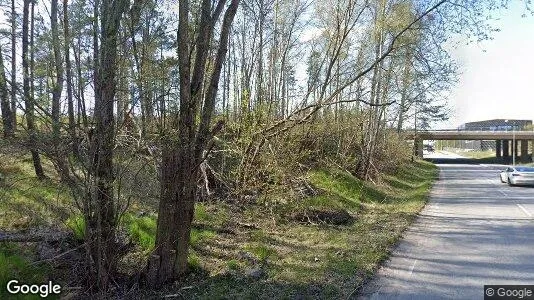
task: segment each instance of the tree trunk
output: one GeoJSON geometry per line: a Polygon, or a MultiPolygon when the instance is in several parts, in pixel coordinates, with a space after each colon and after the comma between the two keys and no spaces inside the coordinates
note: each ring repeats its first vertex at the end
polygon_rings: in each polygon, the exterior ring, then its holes
{"type": "Polygon", "coordinates": [[[81,60],[80,56],[81,54],[81,42],[79,38],[77,41],[77,47],[73,47],[73,51],[75,63],[77,80],[77,90],[76,94],[78,111],[78,118],[77,123],[79,127],[80,123],[80,115],[83,123],[83,128],[88,129],[88,120],[85,106],[84,91],[83,79],[82,75],[81,60]],[[77,56],[76,48],[79,51],[77,56]]]}
{"type": "Polygon", "coordinates": [[[203,0],[198,35],[195,43],[189,36],[189,1],[179,1],[178,55],[180,83],[180,113],[173,118],[172,126],[178,129],[179,138],[173,137],[166,139],[163,146],[162,161],[161,189],[155,250],[149,261],[147,268],[147,278],[150,284],[157,285],[169,282],[187,273],[187,263],[191,225],[193,218],[195,198],[197,186],[198,171],[206,145],[216,131],[209,129],[215,105],[215,100],[223,62],[226,56],[229,32],[239,1],[232,0],[224,15],[217,52],[213,68],[205,94],[202,93],[205,76],[205,67],[211,39],[217,19],[226,1],[220,1],[212,14],[211,1],[203,0]],[[191,59],[188,51],[193,45],[196,49],[193,73],[191,75],[191,59]],[[197,129],[195,118],[200,112],[200,123],[197,129]]]}
{"type": "Polygon", "coordinates": [[[401,133],[404,121],[406,109],[409,85],[410,84],[411,68],[411,48],[406,49],[405,57],[402,82],[401,98],[401,102],[399,108],[397,128],[397,133],[401,133]]]}
{"type": "Polygon", "coordinates": [[[63,16],[64,38],[64,49],[66,73],[67,97],[68,110],[69,132],[72,140],[73,146],[73,153],[77,154],[76,136],[75,127],[76,129],[75,119],[73,97],[72,69],[70,57],[70,48],[69,46],[71,41],[70,36],[69,30],[68,7],[68,0],[63,0],[63,16]]]}
{"type": "Polygon", "coordinates": [[[30,0],[24,0],[23,5],[22,39],[22,56],[23,78],[23,88],[26,116],[27,127],[29,135],[29,139],[28,143],[31,153],[36,176],[41,180],[45,178],[39,155],[36,146],[37,139],[36,134],[36,130],[34,120],[34,104],[30,92],[29,64],[28,61],[28,44],[29,10],[30,0]]]}
{"type": "Polygon", "coordinates": [[[4,64],[1,46],[0,47],[0,108],[2,112],[2,117],[4,136],[5,138],[9,138],[14,136],[13,120],[13,114],[10,106],[10,102],[5,74],[4,64]]]}
{"type": "MultiPolygon", "coordinates": [[[[99,106],[100,96],[100,90],[98,86],[100,84],[99,79],[99,44],[98,39],[100,31],[99,24],[98,24],[100,16],[99,17],[100,0],[94,0],[93,17],[93,81],[95,96],[94,94],[95,100],[95,107],[99,106]]],[[[79,53],[81,58],[81,50],[79,53]]],[[[96,107],[95,112],[96,114],[96,107]]]]}
{"type": "Polygon", "coordinates": [[[150,23],[148,17],[145,22],[145,26],[143,26],[142,39],[143,42],[141,54],[140,71],[140,79],[143,83],[142,93],[140,97],[143,114],[143,123],[142,128],[143,136],[146,136],[147,132],[151,132],[153,123],[154,116],[154,112],[153,93],[154,87],[153,83],[150,79],[150,61],[153,55],[152,50],[148,50],[150,41],[150,23]]]}
{"type": "Polygon", "coordinates": [[[263,51],[264,47],[263,38],[263,31],[265,15],[264,10],[264,1],[260,0],[259,3],[260,9],[259,13],[258,28],[259,41],[258,46],[258,61],[257,80],[256,95],[257,101],[256,99],[257,112],[263,115],[263,106],[262,108],[263,100],[263,51]]]}
{"type": "MultiPolygon", "coordinates": [[[[58,20],[58,0],[51,0],[51,23],[52,39],[54,59],[55,74],[56,76],[53,83],[52,96],[52,123],[54,140],[54,144],[57,152],[58,145],[60,145],[60,100],[63,87],[63,69],[59,43],[58,20]]],[[[60,153],[56,153],[56,155],[61,155],[60,153]]]]}
{"type": "Polygon", "coordinates": [[[192,165],[193,161],[190,146],[184,143],[180,146],[166,145],[162,157],[162,167],[161,189],[156,240],[156,250],[157,264],[149,267],[149,281],[158,284],[167,283],[187,273],[187,263],[189,239],[194,210],[194,201],[197,177],[192,165]]]}
{"type": "MultiPolygon", "coordinates": [[[[128,4],[128,0],[101,0],[101,39],[100,48],[94,49],[94,56],[101,60],[94,63],[98,68],[95,72],[98,76],[96,80],[95,91],[95,128],[90,150],[91,158],[91,173],[94,178],[94,187],[90,192],[90,199],[86,199],[90,204],[92,211],[85,213],[86,223],[86,241],[89,247],[91,259],[88,263],[94,266],[92,279],[100,291],[106,290],[109,286],[110,274],[114,271],[117,258],[116,251],[115,230],[117,221],[116,204],[114,200],[114,179],[113,156],[115,130],[113,113],[115,92],[117,45],[117,38],[120,21],[123,13],[126,9],[128,4]]],[[[96,7],[95,14],[99,11],[96,7]]],[[[93,41],[95,46],[98,41],[93,41]]]]}
{"type": "Polygon", "coordinates": [[[15,0],[11,0],[11,113],[13,114],[12,118],[13,126],[13,131],[16,132],[17,128],[16,112],[17,108],[16,95],[16,39],[16,17],[15,4],[15,0]]]}
{"type": "MultiPolygon", "coordinates": [[[[34,84],[35,78],[34,74],[35,68],[35,45],[34,41],[35,33],[35,20],[34,16],[35,6],[35,1],[31,1],[30,22],[30,90],[31,98],[35,100],[35,82],[34,84]]],[[[41,97],[42,93],[40,93],[41,97]]]]}
{"type": "MultiPolygon", "coordinates": [[[[128,85],[127,70],[128,66],[125,59],[122,59],[122,63],[119,64],[117,68],[119,73],[117,86],[120,88],[117,92],[117,103],[116,108],[117,122],[118,130],[125,130],[125,126],[126,115],[128,111],[128,85]]],[[[121,48],[121,52],[120,56],[125,58],[128,54],[124,43],[121,48]]]]}
{"type": "MultiPolygon", "coordinates": [[[[372,163],[372,154],[376,141],[374,133],[379,124],[379,106],[374,106],[369,108],[369,119],[362,138],[361,150],[362,152],[358,163],[357,170],[358,177],[365,180],[369,179],[369,169],[372,163]]],[[[378,59],[382,56],[384,44],[384,33],[379,24],[383,24],[383,20],[385,15],[385,4],[383,0],[381,0],[377,9],[377,14],[374,21],[376,30],[375,45],[375,59],[378,59]]],[[[382,67],[385,61],[381,60],[374,67],[371,82],[371,89],[370,102],[375,105],[379,104],[380,94],[382,87],[382,67]]]]}

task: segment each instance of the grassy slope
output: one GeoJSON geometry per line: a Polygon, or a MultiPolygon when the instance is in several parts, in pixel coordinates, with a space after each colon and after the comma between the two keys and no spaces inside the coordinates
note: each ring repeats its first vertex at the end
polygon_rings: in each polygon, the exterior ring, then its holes
{"type": "MultiPolygon", "coordinates": [[[[487,163],[508,164],[512,165],[512,157],[504,158],[503,157],[499,158],[496,157],[495,151],[463,151],[460,149],[451,149],[449,151],[465,157],[477,160],[480,163],[487,163]]],[[[533,162],[527,163],[522,163],[520,154],[516,158],[516,163],[522,165],[526,165],[533,166],[534,164],[533,162]]]]}
{"type": "MultiPolygon", "coordinates": [[[[0,231],[25,230],[42,226],[61,226],[61,222],[67,218],[71,209],[67,204],[70,200],[67,193],[52,180],[38,181],[34,176],[30,155],[20,151],[16,147],[8,146],[4,141],[0,139],[0,231]]],[[[0,299],[41,299],[37,296],[25,295],[14,296],[6,294],[5,287],[8,281],[12,279],[18,279],[19,281],[44,283],[49,279],[48,274],[54,272],[45,264],[33,264],[35,246],[30,243],[10,243],[0,242],[0,299]]],[[[51,172],[52,166],[45,162],[44,167],[47,173],[51,172]]]]}
{"type": "MultiPolygon", "coordinates": [[[[188,298],[212,299],[217,298],[252,298],[345,297],[354,292],[387,256],[405,228],[424,205],[430,187],[436,175],[435,166],[424,162],[417,162],[402,168],[395,176],[387,176],[380,185],[363,183],[348,173],[335,169],[312,170],[307,175],[308,181],[319,191],[318,195],[290,201],[270,201],[275,195],[266,195],[263,205],[241,205],[218,203],[201,203],[197,205],[189,260],[194,272],[180,285],[156,292],[136,291],[136,295],[172,294],[178,292],[188,298]],[[304,224],[289,220],[292,213],[310,207],[318,209],[345,209],[355,218],[355,223],[348,225],[304,224]]],[[[69,202],[68,192],[59,187],[55,178],[40,183],[33,178],[31,162],[28,155],[4,145],[0,145],[0,222],[0,230],[14,230],[44,226],[63,228],[76,224],[76,211],[69,202]]],[[[154,212],[139,218],[135,210],[123,218],[124,228],[138,245],[137,250],[123,259],[122,270],[134,274],[153,246],[156,222],[154,212]]],[[[26,277],[31,273],[47,278],[45,267],[34,266],[32,272],[20,271],[16,274],[8,264],[27,264],[23,260],[33,260],[31,253],[15,255],[13,249],[19,245],[0,245],[0,278],[13,276],[26,277]]],[[[155,212],[155,208],[143,207],[143,211],[155,212]]],[[[50,165],[46,168],[52,174],[50,165]]]]}
{"type": "Polygon", "coordinates": [[[496,156],[495,151],[463,151],[460,149],[451,149],[450,151],[459,155],[461,155],[470,158],[481,159],[496,158],[496,156]]]}
{"type": "MultiPolygon", "coordinates": [[[[28,153],[22,152],[13,146],[8,146],[0,140],[0,230],[24,229],[37,226],[50,226],[62,221],[66,220],[73,210],[70,203],[70,199],[68,191],[64,188],[60,186],[54,178],[41,181],[37,180],[34,173],[31,157],[28,153]]],[[[46,174],[50,175],[53,174],[53,166],[47,161],[43,159],[43,166],[46,174]]]]}
{"type": "MultiPolygon", "coordinates": [[[[344,208],[357,218],[354,224],[346,226],[300,224],[284,221],[278,216],[284,214],[287,206],[275,208],[271,214],[266,210],[262,213],[247,212],[252,216],[249,220],[261,224],[261,228],[247,235],[243,235],[232,244],[234,252],[251,252],[259,262],[265,257],[264,268],[267,274],[260,280],[251,280],[238,275],[252,264],[237,256],[222,255],[221,259],[226,260],[228,267],[236,272],[223,272],[209,278],[202,283],[182,292],[188,298],[210,299],[219,297],[240,298],[282,298],[307,297],[336,298],[349,296],[375,271],[377,267],[388,255],[392,247],[426,202],[428,192],[437,173],[435,166],[425,162],[417,162],[404,168],[395,176],[388,176],[381,185],[364,184],[350,174],[337,170],[315,170],[308,173],[309,180],[322,191],[320,195],[301,200],[299,207],[344,208]]],[[[221,236],[217,236],[221,243],[210,242],[210,249],[212,254],[226,253],[220,250],[228,242],[221,236]]]]}

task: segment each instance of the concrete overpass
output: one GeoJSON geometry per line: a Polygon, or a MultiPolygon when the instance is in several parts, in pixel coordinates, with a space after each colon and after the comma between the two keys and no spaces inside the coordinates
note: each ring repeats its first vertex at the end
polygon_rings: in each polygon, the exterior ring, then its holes
{"type": "Polygon", "coordinates": [[[529,142],[533,143],[531,149],[534,149],[534,131],[476,131],[454,130],[427,130],[425,131],[418,131],[417,134],[407,132],[407,138],[415,141],[416,146],[415,150],[418,156],[422,156],[423,140],[496,140],[496,157],[510,157],[514,148],[517,156],[521,162],[530,162],[533,156],[528,154],[529,142]],[[515,148],[512,145],[515,139],[515,148]],[[521,153],[517,153],[519,149],[521,153]]]}

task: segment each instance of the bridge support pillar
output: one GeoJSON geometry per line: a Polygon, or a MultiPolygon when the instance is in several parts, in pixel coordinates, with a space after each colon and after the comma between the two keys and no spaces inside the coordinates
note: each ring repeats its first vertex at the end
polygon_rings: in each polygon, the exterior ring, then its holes
{"type": "Polygon", "coordinates": [[[414,154],[416,157],[423,158],[423,139],[419,138],[415,138],[414,143],[414,154]]]}
{"type": "Polygon", "coordinates": [[[502,151],[503,149],[502,157],[507,158],[510,156],[510,147],[509,140],[502,140],[502,151]]]}
{"type": "Polygon", "coordinates": [[[520,146],[521,152],[521,162],[530,162],[531,158],[529,157],[528,150],[528,140],[521,140],[521,148],[520,146]]]}
{"type": "Polygon", "coordinates": [[[501,140],[497,140],[495,141],[496,145],[496,157],[499,158],[502,156],[502,142],[501,140]]]}

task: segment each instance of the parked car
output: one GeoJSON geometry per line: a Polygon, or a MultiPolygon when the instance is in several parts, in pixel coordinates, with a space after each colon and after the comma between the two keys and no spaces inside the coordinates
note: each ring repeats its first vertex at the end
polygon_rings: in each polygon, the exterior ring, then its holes
{"type": "Polygon", "coordinates": [[[506,183],[510,185],[534,185],[534,167],[518,166],[512,166],[507,168],[500,173],[500,178],[501,182],[506,183]]]}

